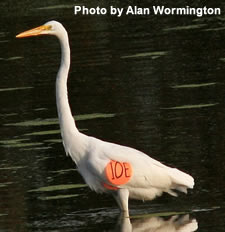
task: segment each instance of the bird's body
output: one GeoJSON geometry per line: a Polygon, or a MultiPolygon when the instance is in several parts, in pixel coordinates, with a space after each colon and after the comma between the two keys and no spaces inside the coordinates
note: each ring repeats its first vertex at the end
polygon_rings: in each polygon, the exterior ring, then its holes
{"type": "MultiPolygon", "coordinates": [[[[92,137],[84,136],[85,146],[84,157],[77,163],[78,169],[91,189],[95,190],[97,192],[106,192],[109,190],[104,187],[104,183],[111,185],[104,174],[106,165],[112,160],[115,160],[119,162],[125,162],[130,164],[133,170],[133,174],[129,182],[121,186],[115,186],[118,188],[128,188],[130,198],[145,200],[151,200],[164,192],[167,192],[173,195],[177,194],[171,190],[173,189],[182,190],[185,192],[185,188],[193,186],[192,178],[188,175],[176,169],[168,167],[157,161],[151,158],[145,154],[135,149],[107,142],[92,137]]],[[[75,162],[75,158],[73,158],[76,154],[71,153],[70,155],[75,162]]]]}
{"type": "Polygon", "coordinates": [[[25,32],[18,35],[17,37],[23,37],[34,36],[44,34],[48,34],[57,36],[60,42],[61,48],[61,63],[56,80],[56,100],[62,138],[66,153],[70,156],[76,164],[80,173],[90,188],[95,191],[101,193],[103,192],[110,193],[114,196],[121,210],[128,214],[128,198],[143,200],[151,200],[165,192],[174,196],[178,195],[172,190],[178,190],[186,193],[187,188],[193,188],[194,184],[194,179],[189,175],[177,169],[168,167],[157,161],[151,158],[147,155],[135,149],[120,145],[103,141],[86,135],[81,133],[77,128],[69,106],[67,91],[67,81],[70,64],[70,50],[67,32],[61,24],[55,21],[50,21],[42,26],[25,32]]]}

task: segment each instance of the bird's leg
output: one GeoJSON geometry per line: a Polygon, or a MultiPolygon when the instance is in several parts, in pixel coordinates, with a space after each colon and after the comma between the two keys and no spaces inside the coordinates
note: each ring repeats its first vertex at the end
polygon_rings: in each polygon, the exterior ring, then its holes
{"type": "Polygon", "coordinates": [[[122,215],[125,217],[129,217],[128,201],[129,197],[129,193],[128,189],[118,189],[113,195],[117,202],[121,211],[122,215]]]}

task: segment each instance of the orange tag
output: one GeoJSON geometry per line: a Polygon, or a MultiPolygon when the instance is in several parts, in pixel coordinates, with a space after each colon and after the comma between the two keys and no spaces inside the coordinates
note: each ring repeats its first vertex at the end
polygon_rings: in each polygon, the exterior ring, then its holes
{"type": "Polygon", "coordinates": [[[106,184],[107,183],[103,183],[103,186],[109,190],[118,190],[118,187],[106,184]]]}
{"type": "Polygon", "coordinates": [[[107,179],[111,184],[116,185],[122,185],[127,183],[130,179],[132,175],[132,168],[130,164],[131,163],[123,162],[122,162],[111,160],[107,165],[105,169],[105,172],[107,179]]]}

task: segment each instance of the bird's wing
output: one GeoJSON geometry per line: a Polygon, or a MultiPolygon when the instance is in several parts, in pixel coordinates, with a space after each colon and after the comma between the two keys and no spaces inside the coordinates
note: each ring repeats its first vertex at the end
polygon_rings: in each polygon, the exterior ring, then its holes
{"type": "MultiPolygon", "coordinates": [[[[174,180],[173,176],[184,174],[190,177],[190,176],[176,169],[170,168],[164,165],[158,161],[151,158],[145,154],[135,149],[111,143],[105,142],[94,138],[93,144],[92,151],[89,161],[88,159],[88,167],[97,178],[103,182],[109,184],[113,184],[107,177],[106,172],[106,168],[112,160],[122,163],[128,163],[132,169],[132,173],[130,178],[128,182],[123,185],[124,186],[139,188],[155,187],[156,188],[167,189],[171,188],[172,183],[174,180]]],[[[183,179],[180,184],[186,186],[182,183],[183,179]]],[[[122,173],[120,172],[118,176],[122,173]]]]}

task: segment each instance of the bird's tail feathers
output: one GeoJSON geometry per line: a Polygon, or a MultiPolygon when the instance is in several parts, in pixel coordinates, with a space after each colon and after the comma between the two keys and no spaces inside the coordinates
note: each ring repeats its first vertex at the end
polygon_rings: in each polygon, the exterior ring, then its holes
{"type": "Polygon", "coordinates": [[[172,183],[172,189],[175,189],[185,193],[187,193],[187,188],[188,188],[192,189],[194,185],[194,181],[193,177],[188,174],[185,173],[175,168],[171,168],[169,171],[170,177],[171,175],[172,183]]]}

